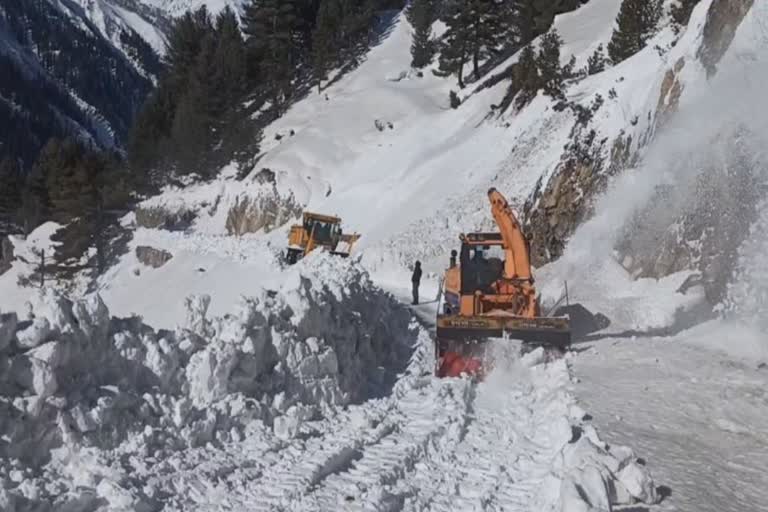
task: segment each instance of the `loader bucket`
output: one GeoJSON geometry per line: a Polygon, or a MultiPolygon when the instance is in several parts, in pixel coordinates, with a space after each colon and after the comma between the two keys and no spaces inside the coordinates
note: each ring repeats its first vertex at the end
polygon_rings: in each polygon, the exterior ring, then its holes
{"type": "Polygon", "coordinates": [[[486,349],[489,339],[500,338],[523,341],[523,343],[557,349],[563,351],[570,345],[571,335],[568,317],[541,317],[537,318],[511,317],[469,317],[444,315],[437,318],[436,346],[437,372],[438,377],[455,377],[463,373],[482,378],[487,369],[486,349]]]}

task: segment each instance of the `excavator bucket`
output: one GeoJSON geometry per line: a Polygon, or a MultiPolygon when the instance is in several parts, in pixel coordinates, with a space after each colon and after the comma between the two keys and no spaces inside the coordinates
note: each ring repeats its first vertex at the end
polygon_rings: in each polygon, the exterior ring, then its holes
{"type": "Polygon", "coordinates": [[[490,339],[518,340],[529,346],[539,346],[560,351],[566,350],[571,345],[571,332],[568,317],[541,317],[535,318],[513,317],[493,317],[446,315],[437,318],[436,346],[437,372],[438,377],[456,377],[464,373],[481,379],[491,366],[486,353],[490,339]]]}

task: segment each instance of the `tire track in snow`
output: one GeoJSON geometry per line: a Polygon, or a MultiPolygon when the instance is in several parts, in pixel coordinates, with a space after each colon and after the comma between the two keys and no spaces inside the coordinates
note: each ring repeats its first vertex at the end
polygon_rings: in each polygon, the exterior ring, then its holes
{"type": "MultiPolygon", "coordinates": [[[[406,414],[402,410],[404,404],[423,404],[424,389],[443,386],[440,382],[425,376],[425,368],[431,368],[435,365],[429,337],[424,334],[409,364],[408,370],[396,385],[389,397],[370,401],[358,406],[353,406],[333,419],[330,426],[320,436],[292,442],[292,449],[281,451],[282,458],[266,471],[264,477],[248,486],[246,493],[239,501],[242,509],[260,511],[297,510],[297,504],[315,495],[315,490],[323,487],[325,480],[335,480],[357,471],[371,459],[371,453],[378,453],[382,448],[393,443],[389,438],[400,438],[406,414]]],[[[432,409],[434,414],[443,410],[436,404],[432,409]]],[[[421,426],[429,423],[428,418],[421,418],[421,426]]]]}
{"type": "Polygon", "coordinates": [[[566,411],[560,396],[562,383],[568,380],[568,371],[564,362],[531,369],[520,367],[491,375],[487,381],[478,385],[474,407],[474,418],[465,435],[452,450],[437,450],[404,479],[405,492],[412,497],[406,501],[405,510],[423,511],[474,510],[531,510],[536,498],[536,493],[548,473],[561,445],[552,442],[553,429],[565,427],[561,421],[566,411]]]}
{"type": "Polygon", "coordinates": [[[301,495],[284,510],[392,511],[403,510],[423,511],[474,510],[531,510],[543,481],[551,470],[553,460],[572,433],[566,418],[570,402],[563,387],[569,382],[569,372],[565,361],[552,364],[532,368],[515,363],[512,370],[496,374],[477,386],[467,381],[458,379],[425,379],[397,398],[389,418],[395,428],[391,433],[368,446],[342,471],[332,474],[307,495],[301,495]]]}
{"type": "Polygon", "coordinates": [[[400,398],[391,420],[396,425],[393,433],[365,450],[359,460],[354,461],[348,470],[334,475],[298,504],[297,509],[322,510],[395,510],[402,507],[404,497],[393,493],[388,490],[412,470],[414,466],[422,460],[435,444],[440,444],[445,437],[461,436],[469,417],[468,410],[472,401],[472,386],[469,382],[460,380],[444,381],[429,379],[400,398]]]}

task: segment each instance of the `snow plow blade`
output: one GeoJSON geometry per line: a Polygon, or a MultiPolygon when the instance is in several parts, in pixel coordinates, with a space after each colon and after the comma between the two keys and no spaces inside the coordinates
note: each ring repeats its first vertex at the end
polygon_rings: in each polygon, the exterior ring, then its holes
{"type": "Polygon", "coordinates": [[[568,317],[544,317],[534,318],[512,317],[482,317],[440,316],[437,320],[437,338],[449,340],[467,340],[505,337],[539,345],[564,349],[571,345],[571,331],[568,317]]]}
{"type": "Polygon", "coordinates": [[[438,316],[436,338],[436,373],[438,377],[456,377],[465,374],[482,380],[489,369],[489,363],[486,359],[486,347],[489,339],[504,338],[520,340],[527,344],[564,351],[571,343],[571,333],[568,317],[541,317],[537,318],[509,317],[481,317],[449,316],[438,316]]]}

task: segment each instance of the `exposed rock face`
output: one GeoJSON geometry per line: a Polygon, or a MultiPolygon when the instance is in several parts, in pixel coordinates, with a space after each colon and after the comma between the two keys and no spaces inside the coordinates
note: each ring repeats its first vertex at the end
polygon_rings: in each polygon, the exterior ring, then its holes
{"type": "Polygon", "coordinates": [[[579,224],[585,221],[592,213],[594,198],[604,191],[610,177],[624,169],[632,159],[631,147],[632,143],[631,137],[617,139],[611,148],[606,171],[600,172],[607,165],[602,157],[602,142],[595,142],[589,135],[584,142],[577,140],[568,150],[554,176],[544,188],[540,182],[533,196],[525,205],[524,212],[526,232],[532,235],[531,246],[531,259],[534,266],[540,266],[561,256],[569,238],[579,224]]]}
{"type": "Polygon", "coordinates": [[[173,211],[160,207],[138,207],[135,212],[137,224],[141,227],[152,229],[163,229],[171,231],[182,231],[190,227],[196,216],[194,212],[185,210],[173,211]]]}
{"type": "MultiPolygon", "coordinates": [[[[729,264],[754,214],[757,187],[748,168],[734,161],[724,175],[712,169],[703,169],[700,179],[696,184],[695,200],[671,208],[665,196],[678,194],[674,191],[659,189],[657,196],[626,230],[635,240],[624,239],[619,246],[621,263],[634,275],[660,277],[683,269],[696,269],[703,272],[709,299],[716,302],[722,296],[729,274],[729,264]],[[670,211],[662,221],[657,212],[663,209],[670,211]]],[[[527,231],[532,234],[532,264],[539,266],[559,257],[576,227],[591,216],[595,198],[604,191],[610,178],[636,162],[638,149],[644,146],[659,127],[665,124],[676,111],[685,88],[681,75],[686,63],[681,57],[666,73],[661,85],[653,123],[634,144],[630,136],[624,135],[612,143],[610,157],[603,156],[605,141],[597,142],[586,136],[581,144],[577,135],[548,182],[541,183],[526,204],[524,215],[527,231]]],[[[716,67],[732,42],[738,27],[755,0],[714,0],[708,13],[702,43],[697,54],[710,75],[716,72],[716,67]]]]}
{"type": "Polygon", "coordinates": [[[281,226],[301,213],[302,209],[292,195],[286,198],[282,198],[275,193],[253,197],[238,197],[228,213],[225,226],[229,235],[241,236],[248,233],[253,233],[263,230],[267,232],[281,226]]]}
{"type": "Polygon", "coordinates": [[[697,53],[698,57],[711,77],[716,71],[717,65],[730,46],[735,36],[737,28],[753,5],[755,0],[714,0],[709,10],[703,32],[703,41],[697,53]]]}
{"type": "Polygon", "coordinates": [[[657,115],[656,120],[658,125],[663,124],[677,111],[684,87],[679,75],[685,66],[685,59],[681,57],[676,63],[673,68],[668,70],[662,83],[659,99],[656,110],[657,115]]]}
{"type": "Polygon", "coordinates": [[[0,275],[1,275],[10,269],[12,262],[14,258],[14,246],[7,237],[2,237],[0,240],[0,275]]]}
{"type": "Polygon", "coordinates": [[[645,210],[639,213],[627,228],[618,248],[621,263],[635,276],[659,278],[683,270],[695,270],[700,273],[708,301],[713,305],[718,303],[725,297],[727,285],[736,262],[739,247],[749,234],[749,229],[758,217],[758,204],[763,196],[757,171],[759,165],[742,150],[736,137],[723,152],[728,156],[727,160],[703,169],[692,184],[682,184],[681,187],[691,188],[694,192],[677,190],[671,187],[660,188],[645,210]],[[685,202],[678,205],[680,197],[690,198],[685,202]]]}
{"type": "Polygon", "coordinates": [[[167,251],[147,246],[138,246],[136,249],[136,255],[138,260],[145,265],[154,268],[160,268],[172,259],[173,255],[167,251]]]}

